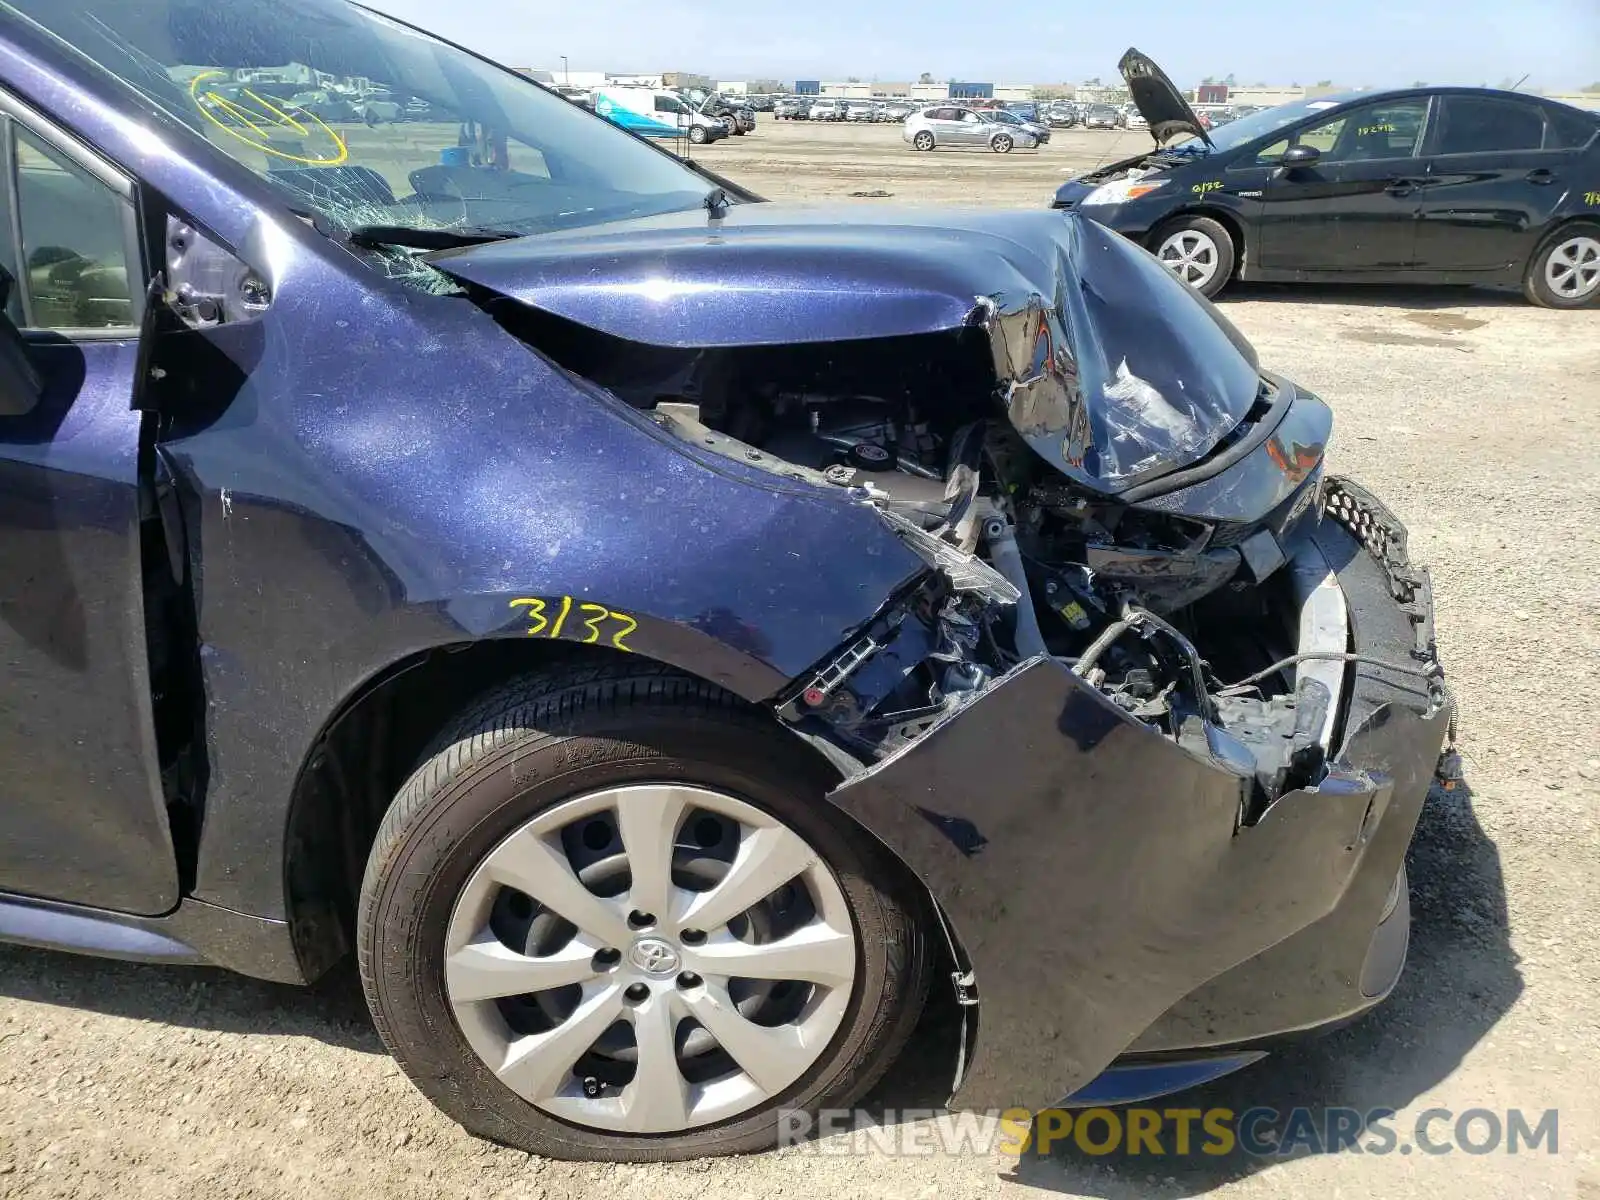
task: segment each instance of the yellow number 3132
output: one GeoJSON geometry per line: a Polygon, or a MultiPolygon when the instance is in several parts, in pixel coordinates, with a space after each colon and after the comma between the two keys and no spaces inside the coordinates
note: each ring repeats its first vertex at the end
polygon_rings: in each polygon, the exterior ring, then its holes
{"type": "Polygon", "coordinates": [[[524,610],[528,625],[526,635],[535,637],[566,638],[585,644],[598,643],[609,632],[609,644],[620,651],[633,652],[623,641],[638,628],[638,621],[631,616],[591,602],[575,602],[572,596],[561,596],[554,616],[549,613],[551,603],[542,598],[519,598],[509,601],[510,608],[524,610]],[[608,620],[617,624],[608,631],[602,628],[608,620]]]}

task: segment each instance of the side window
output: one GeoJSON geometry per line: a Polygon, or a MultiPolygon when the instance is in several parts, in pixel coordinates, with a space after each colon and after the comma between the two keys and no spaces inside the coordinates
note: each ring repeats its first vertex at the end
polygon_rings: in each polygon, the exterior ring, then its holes
{"type": "Polygon", "coordinates": [[[977,113],[969,110],[962,113],[962,118],[963,122],[974,125],[980,123],[981,119],[977,113]]]}
{"type": "Polygon", "coordinates": [[[1491,97],[1452,95],[1443,98],[1441,124],[1436,153],[1443,155],[1503,151],[1538,150],[1543,146],[1544,132],[1543,110],[1537,105],[1491,97]]]}
{"type": "Polygon", "coordinates": [[[1575,111],[1547,110],[1546,135],[1544,149],[1580,149],[1588,145],[1600,128],[1600,123],[1590,117],[1575,111]]]}
{"type": "Polygon", "coordinates": [[[1417,153],[1427,114],[1427,99],[1417,98],[1372,105],[1345,112],[1324,122],[1301,129],[1298,133],[1263,150],[1257,158],[1261,161],[1275,160],[1290,144],[1314,146],[1321,154],[1320,162],[1328,164],[1413,157],[1417,153]]]}
{"type": "Polygon", "coordinates": [[[5,237],[8,266],[18,281],[9,314],[20,327],[54,330],[126,328],[137,324],[135,294],[139,272],[129,263],[127,238],[129,202],[99,178],[16,123],[6,121],[11,143],[12,181],[4,191],[13,231],[20,231],[20,247],[14,244],[15,234],[5,237]]]}

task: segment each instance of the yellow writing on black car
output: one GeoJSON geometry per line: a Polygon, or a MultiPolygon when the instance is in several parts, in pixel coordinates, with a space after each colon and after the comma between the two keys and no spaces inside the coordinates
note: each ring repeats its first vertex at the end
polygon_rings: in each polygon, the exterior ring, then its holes
{"type": "Polygon", "coordinates": [[[1600,205],[1600,191],[1585,192],[1584,202],[1589,205],[1600,205]]]}
{"type": "Polygon", "coordinates": [[[198,111],[214,126],[268,156],[307,166],[336,166],[348,160],[348,148],[342,136],[306,109],[282,104],[247,87],[237,88],[230,84],[230,95],[213,86],[219,82],[228,83],[228,76],[221,70],[205,70],[193,77],[188,88],[198,111]]]}
{"type": "Polygon", "coordinates": [[[624,640],[638,628],[638,622],[634,617],[592,602],[576,601],[570,596],[562,596],[554,600],[536,597],[516,598],[508,602],[513,610],[522,610],[528,624],[526,635],[533,637],[564,638],[586,644],[605,642],[618,650],[633,652],[624,640]]]}
{"type": "Polygon", "coordinates": [[[1221,189],[1223,185],[1221,181],[1208,181],[1194,184],[1191,190],[1193,193],[1202,195],[1212,191],[1221,189]]]}
{"type": "Polygon", "coordinates": [[[1393,124],[1385,123],[1376,124],[1359,127],[1357,131],[1358,136],[1363,136],[1375,133],[1392,133],[1396,132],[1396,128],[1393,124]]]}

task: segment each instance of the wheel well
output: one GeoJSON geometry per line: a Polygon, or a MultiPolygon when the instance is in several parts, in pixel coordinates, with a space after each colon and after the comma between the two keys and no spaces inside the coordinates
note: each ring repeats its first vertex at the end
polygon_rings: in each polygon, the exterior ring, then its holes
{"type": "Polygon", "coordinates": [[[1538,238],[1529,254],[1529,261],[1568,230],[1576,226],[1583,226],[1600,230],[1600,218],[1593,214],[1574,214],[1560,221],[1538,238]]]}
{"type": "MultiPolygon", "coordinates": [[[[285,843],[285,893],[291,936],[303,974],[309,981],[320,977],[350,949],[365,864],[380,824],[396,794],[442,730],[481,694],[516,677],[559,669],[636,658],[603,646],[550,640],[490,639],[436,647],[395,663],[368,681],[330,717],[302,764],[291,799],[285,843]]],[[[941,917],[925,885],[899,857],[864,830],[861,834],[882,849],[881,858],[902,894],[915,900],[941,957],[935,982],[953,969],[941,917]]],[[[830,758],[804,739],[796,739],[825,762],[830,758]]],[[[728,701],[756,710],[762,706],[730,695],[728,701]]]]}
{"type": "Polygon", "coordinates": [[[1245,245],[1242,227],[1235,216],[1227,211],[1202,205],[1181,210],[1157,225],[1150,235],[1148,247],[1153,253],[1157,237],[1167,226],[1184,217],[1197,216],[1208,218],[1218,223],[1228,234],[1234,253],[1233,271],[1230,279],[1241,278],[1245,262],[1245,245]]]}
{"type": "Polygon", "coordinates": [[[399,661],[372,677],[330,717],[302,763],[291,798],[285,842],[284,885],[291,935],[302,970],[309,980],[319,977],[348,951],[366,858],[384,813],[427,747],[441,731],[477,695],[516,676],[545,671],[577,661],[621,656],[607,647],[543,640],[491,639],[434,647],[399,661]]]}

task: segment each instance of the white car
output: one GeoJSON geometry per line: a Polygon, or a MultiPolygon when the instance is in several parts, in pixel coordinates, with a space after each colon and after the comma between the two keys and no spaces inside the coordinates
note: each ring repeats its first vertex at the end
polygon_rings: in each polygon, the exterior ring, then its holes
{"type": "Polygon", "coordinates": [[[955,105],[938,105],[913,113],[906,121],[902,138],[918,151],[930,151],[939,146],[964,145],[985,145],[995,153],[1008,153],[1015,147],[1031,149],[1038,145],[1037,137],[1025,129],[988,119],[986,114],[955,105]]]}

